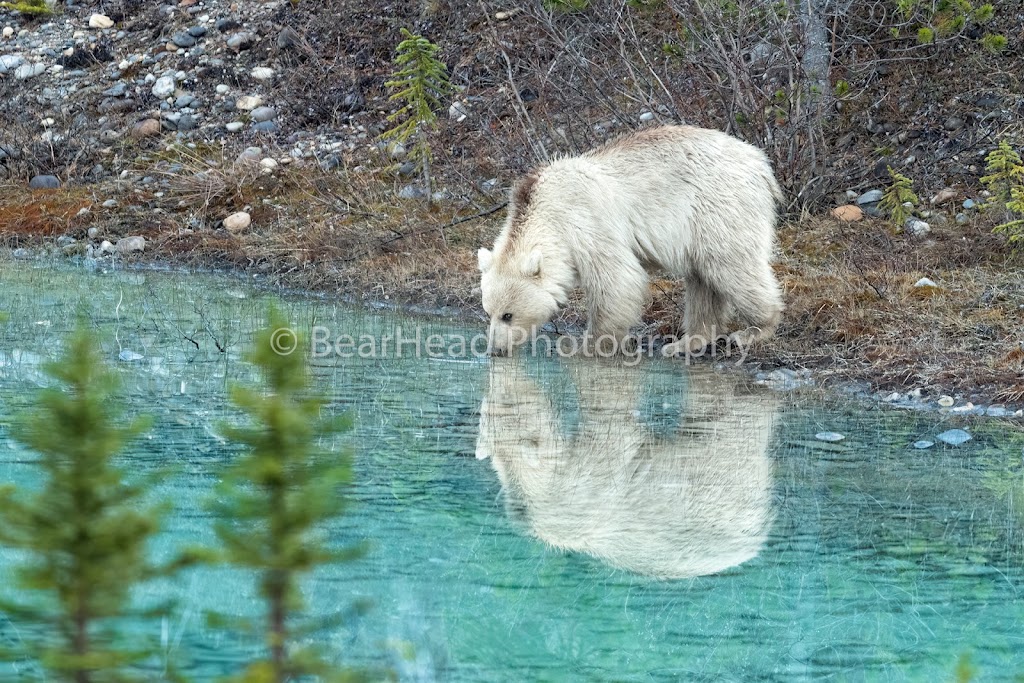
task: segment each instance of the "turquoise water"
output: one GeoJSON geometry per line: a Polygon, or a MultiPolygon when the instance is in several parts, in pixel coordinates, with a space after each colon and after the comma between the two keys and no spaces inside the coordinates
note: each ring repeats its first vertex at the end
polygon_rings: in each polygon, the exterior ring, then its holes
{"type": "MultiPolygon", "coordinates": [[[[314,613],[330,614],[368,597],[373,608],[313,637],[339,663],[389,665],[406,681],[629,681],[949,680],[960,656],[968,652],[981,680],[1009,680],[1024,672],[1024,468],[1020,425],[993,420],[962,423],[935,413],[916,414],[769,392],[708,368],[652,360],[630,368],[610,361],[552,358],[415,357],[408,345],[402,358],[321,357],[314,360],[317,388],[330,397],[330,410],[353,414],[357,429],[331,445],[356,449],[356,507],[327,532],[339,545],[366,539],[372,551],[357,563],[319,570],[305,585],[305,595],[314,613]],[[960,448],[913,449],[911,444],[953,426],[968,427],[975,438],[960,448]],[[840,432],[847,439],[829,444],[813,438],[820,431],[840,432]]],[[[231,382],[255,379],[240,356],[263,318],[266,296],[241,279],[140,272],[91,273],[0,263],[0,309],[12,314],[0,331],[0,479],[30,488],[39,481],[30,455],[7,437],[7,415],[31,403],[32,389],[46,383],[39,364],[59,354],[61,340],[78,314],[105,333],[104,354],[123,379],[126,410],[152,414],[155,426],[124,457],[130,470],[140,474],[175,466],[156,492],[175,506],[153,553],[164,557],[185,544],[214,541],[204,504],[222,467],[235,453],[216,433],[217,422],[237,417],[224,398],[231,382]]],[[[197,569],[140,591],[141,603],[174,595],[180,603],[172,618],[144,627],[194,681],[233,672],[257,651],[259,644],[206,626],[207,610],[258,615],[252,576],[223,569],[197,569]]],[[[456,335],[480,333],[455,322],[349,310],[324,299],[290,297],[281,305],[296,327],[354,335],[440,334],[446,349],[456,335]]],[[[0,680],[22,680],[35,669],[30,661],[0,664],[0,680]]],[[[0,644],[16,646],[22,627],[0,614],[0,644]]],[[[0,548],[0,586],[6,585],[15,556],[0,548]]]]}

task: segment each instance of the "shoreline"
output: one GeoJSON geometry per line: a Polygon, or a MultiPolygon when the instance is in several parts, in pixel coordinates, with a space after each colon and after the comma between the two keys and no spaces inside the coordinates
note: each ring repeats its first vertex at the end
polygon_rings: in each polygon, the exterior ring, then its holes
{"type": "MultiPolygon", "coordinates": [[[[748,360],[737,362],[702,355],[691,358],[662,359],[671,362],[708,366],[719,372],[745,376],[749,381],[780,393],[811,392],[825,400],[842,398],[866,404],[872,407],[930,413],[950,418],[991,418],[1024,426],[1024,403],[997,402],[980,393],[956,398],[949,394],[925,396],[922,391],[890,392],[873,388],[868,380],[837,378],[809,368],[768,367],[755,346],[748,360]]],[[[158,256],[100,259],[69,258],[54,253],[43,245],[27,256],[12,257],[14,250],[7,249],[0,259],[13,266],[80,269],[84,271],[106,268],[128,272],[151,272],[175,276],[206,275],[238,279],[267,294],[308,299],[325,300],[333,295],[328,289],[297,286],[285,276],[250,272],[235,267],[210,265],[194,267],[158,256]]],[[[421,319],[445,319],[466,323],[473,321],[485,323],[476,310],[451,306],[433,307],[412,301],[379,300],[350,294],[337,296],[337,303],[356,309],[380,312],[389,312],[421,319]]],[[[543,334],[559,337],[579,334],[582,328],[577,325],[548,323],[542,330],[543,334]]],[[[647,351],[645,363],[661,356],[655,351],[647,351]]]]}

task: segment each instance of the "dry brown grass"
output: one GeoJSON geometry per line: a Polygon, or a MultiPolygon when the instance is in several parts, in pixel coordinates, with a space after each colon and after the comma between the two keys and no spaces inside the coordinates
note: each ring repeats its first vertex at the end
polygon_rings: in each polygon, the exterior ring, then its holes
{"type": "Polygon", "coordinates": [[[13,246],[34,238],[51,238],[75,232],[90,219],[87,215],[78,215],[82,209],[90,209],[96,201],[90,192],[79,189],[38,190],[32,191],[20,185],[0,185],[0,241],[7,246],[13,246]]]}

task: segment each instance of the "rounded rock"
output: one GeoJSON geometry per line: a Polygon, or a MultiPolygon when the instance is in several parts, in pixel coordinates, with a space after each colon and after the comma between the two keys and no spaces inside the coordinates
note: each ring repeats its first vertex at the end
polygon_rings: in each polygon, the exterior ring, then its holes
{"type": "Polygon", "coordinates": [[[14,77],[18,80],[26,80],[43,74],[46,70],[46,65],[41,63],[25,63],[17,67],[14,71],[14,77]]]}
{"type": "Polygon", "coordinates": [[[855,200],[858,205],[871,204],[876,203],[881,201],[883,197],[883,191],[879,189],[871,190],[862,194],[855,200]]]}
{"type": "Polygon", "coordinates": [[[262,122],[269,121],[275,118],[277,114],[276,110],[274,108],[267,106],[259,106],[251,111],[250,116],[254,122],[262,122]]]}
{"type": "Polygon", "coordinates": [[[173,94],[176,87],[175,79],[171,76],[163,76],[158,78],[152,87],[151,93],[159,99],[163,99],[173,94]]]}
{"type": "Polygon", "coordinates": [[[271,80],[275,76],[275,72],[272,68],[260,66],[257,66],[252,69],[250,73],[251,77],[257,80],[271,80]]]}
{"type": "Polygon", "coordinates": [[[61,185],[60,181],[55,175],[36,175],[29,181],[29,189],[58,189],[61,185]]]}
{"type": "Polygon", "coordinates": [[[833,443],[841,441],[845,439],[844,435],[834,432],[820,432],[815,435],[815,439],[826,442],[830,442],[833,443]]]}
{"type": "Polygon", "coordinates": [[[246,95],[238,98],[235,103],[236,109],[244,111],[250,111],[261,107],[263,101],[262,97],[255,95],[246,95]]]}
{"type": "Polygon", "coordinates": [[[99,13],[95,13],[90,16],[88,24],[91,28],[107,29],[114,26],[114,21],[108,16],[99,13]]]}
{"type": "Polygon", "coordinates": [[[952,446],[959,446],[969,441],[973,438],[969,433],[961,429],[951,429],[937,435],[936,438],[946,444],[952,446]]]}
{"type": "Polygon", "coordinates": [[[146,242],[143,236],[130,236],[118,240],[114,248],[117,253],[124,254],[133,252],[142,251],[145,249],[146,242]]]}
{"type": "Polygon", "coordinates": [[[252,46],[255,40],[251,34],[246,32],[240,32],[230,35],[226,41],[227,46],[235,51],[239,51],[247,49],[252,46]]]}
{"type": "Polygon", "coordinates": [[[171,40],[174,45],[180,48],[189,48],[195,46],[197,42],[196,38],[187,32],[179,33],[173,35],[171,40]]]}
{"type": "Polygon", "coordinates": [[[860,207],[853,205],[845,205],[836,207],[831,211],[831,215],[838,220],[849,223],[859,221],[864,218],[864,212],[860,207]]]}
{"type": "Polygon", "coordinates": [[[160,135],[161,131],[161,122],[155,119],[149,118],[138,122],[132,127],[131,136],[136,139],[160,135]]]}
{"type": "Polygon", "coordinates": [[[237,212],[230,215],[223,220],[223,225],[229,232],[234,233],[241,231],[249,227],[251,223],[251,217],[249,213],[245,212],[237,212]]]}

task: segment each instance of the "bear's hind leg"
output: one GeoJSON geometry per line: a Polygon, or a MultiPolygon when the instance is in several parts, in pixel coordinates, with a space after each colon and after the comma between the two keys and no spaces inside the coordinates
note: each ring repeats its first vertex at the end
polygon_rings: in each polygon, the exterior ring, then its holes
{"type": "Polygon", "coordinates": [[[757,276],[741,282],[736,282],[728,297],[734,313],[733,320],[735,330],[729,338],[744,349],[751,343],[771,337],[779,324],[784,306],[779,285],[770,266],[766,263],[758,269],[757,276]]]}

